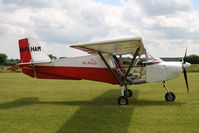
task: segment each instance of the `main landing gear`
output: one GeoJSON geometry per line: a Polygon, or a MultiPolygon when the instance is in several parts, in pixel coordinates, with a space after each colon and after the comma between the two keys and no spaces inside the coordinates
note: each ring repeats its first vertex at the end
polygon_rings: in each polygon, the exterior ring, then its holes
{"type": "Polygon", "coordinates": [[[131,97],[132,95],[132,91],[126,87],[128,86],[126,84],[125,87],[125,91],[122,85],[121,88],[121,95],[118,99],[118,104],[121,105],[127,105],[128,103],[128,97],[131,97]]]}
{"type": "Polygon", "coordinates": [[[164,86],[167,92],[165,95],[165,100],[168,101],[174,101],[175,99],[175,94],[174,93],[169,91],[165,83],[165,81],[163,81],[163,88],[164,86]]]}

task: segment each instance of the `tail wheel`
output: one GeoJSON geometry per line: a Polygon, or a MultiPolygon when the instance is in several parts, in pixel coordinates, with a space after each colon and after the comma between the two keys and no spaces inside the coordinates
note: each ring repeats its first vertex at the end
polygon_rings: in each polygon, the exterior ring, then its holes
{"type": "Polygon", "coordinates": [[[124,96],[129,97],[133,96],[132,95],[132,91],[129,89],[128,89],[124,91],[124,96]]]}
{"type": "Polygon", "coordinates": [[[175,94],[173,92],[169,92],[165,94],[165,97],[166,101],[174,101],[175,99],[175,94]]]}
{"type": "Polygon", "coordinates": [[[118,99],[118,104],[121,105],[127,105],[128,103],[128,98],[124,96],[120,96],[118,99]]]}

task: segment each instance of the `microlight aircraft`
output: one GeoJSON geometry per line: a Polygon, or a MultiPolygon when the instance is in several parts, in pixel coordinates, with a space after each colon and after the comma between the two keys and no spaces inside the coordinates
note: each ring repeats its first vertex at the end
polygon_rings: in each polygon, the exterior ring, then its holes
{"type": "Polygon", "coordinates": [[[8,69],[13,70],[21,68],[22,72],[27,75],[34,78],[43,79],[52,79],[75,80],[80,80],[82,79],[95,81],[104,82],[116,85],[120,85],[121,89],[121,95],[118,99],[118,105],[128,105],[128,98],[132,96],[132,91],[128,87],[129,85],[133,85],[154,82],[162,82],[167,92],[165,96],[166,101],[175,101],[175,94],[172,92],[170,92],[165,83],[165,81],[175,78],[179,77],[183,71],[187,90],[188,93],[189,91],[186,68],[190,66],[190,63],[186,62],[186,58],[187,50],[185,51],[185,55],[182,62],[165,62],[160,59],[152,57],[146,50],[143,43],[142,38],[138,37],[134,38],[132,37],[130,38],[125,38],[121,39],[104,41],[84,43],[73,45],[71,47],[88,53],[90,55],[84,56],[59,59],[55,60],[51,60],[45,52],[44,54],[42,46],[33,38],[27,38],[19,40],[19,46],[21,63],[8,69]],[[122,56],[131,54],[132,56],[129,66],[123,66],[122,56]]]}

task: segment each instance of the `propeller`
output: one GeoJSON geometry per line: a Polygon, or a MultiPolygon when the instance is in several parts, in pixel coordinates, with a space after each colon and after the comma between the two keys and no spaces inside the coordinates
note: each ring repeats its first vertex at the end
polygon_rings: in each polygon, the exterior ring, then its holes
{"type": "Polygon", "coordinates": [[[186,47],[185,55],[182,62],[182,65],[184,76],[187,89],[187,93],[189,93],[189,88],[187,74],[186,67],[189,67],[190,65],[190,63],[186,62],[187,49],[186,47]]]}

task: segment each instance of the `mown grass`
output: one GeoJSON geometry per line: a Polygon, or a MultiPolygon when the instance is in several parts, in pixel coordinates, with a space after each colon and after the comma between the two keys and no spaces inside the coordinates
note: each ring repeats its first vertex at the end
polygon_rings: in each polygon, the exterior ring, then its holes
{"type": "Polygon", "coordinates": [[[117,105],[117,99],[120,95],[120,90],[118,86],[111,85],[104,83],[95,82],[83,80],[79,81],[61,80],[48,80],[34,79],[22,74],[12,73],[0,73],[0,133],[25,133],[29,132],[36,133],[44,132],[51,133],[68,133],[84,132],[89,133],[98,132],[119,133],[123,132],[136,133],[144,132],[149,133],[154,133],[158,132],[165,133],[169,132],[174,133],[199,133],[199,83],[199,73],[188,73],[190,88],[190,94],[187,94],[183,76],[176,79],[171,80],[167,82],[167,86],[176,94],[176,102],[167,102],[163,99],[166,92],[161,83],[154,83],[130,86],[134,93],[132,98],[129,98],[129,106],[121,106],[117,105]]]}

